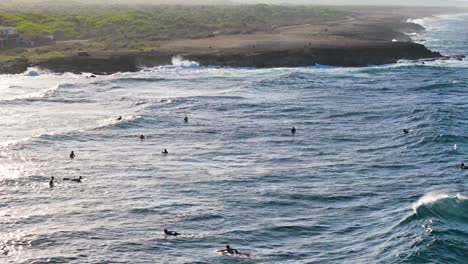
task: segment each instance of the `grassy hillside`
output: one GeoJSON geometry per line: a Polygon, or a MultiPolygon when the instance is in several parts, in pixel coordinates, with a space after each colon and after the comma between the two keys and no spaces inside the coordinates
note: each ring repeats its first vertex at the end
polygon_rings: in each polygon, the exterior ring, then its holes
{"type": "Polygon", "coordinates": [[[339,19],[345,16],[345,13],[322,7],[292,7],[261,5],[245,5],[241,6],[195,6],[191,7],[183,6],[143,6],[130,9],[125,9],[114,7],[93,8],[93,13],[86,12],[90,6],[82,6],[73,10],[74,13],[56,11],[45,14],[41,12],[29,12],[25,13],[13,12],[0,12],[0,25],[7,26],[14,26],[18,32],[27,34],[54,35],[59,39],[93,39],[99,41],[131,41],[136,39],[143,40],[157,40],[179,38],[205,37],[214,34],[232,34],[247,33],[256,31],[269,30],[275,25],[279,26],[306,23],[320,22],[339,19]]]}

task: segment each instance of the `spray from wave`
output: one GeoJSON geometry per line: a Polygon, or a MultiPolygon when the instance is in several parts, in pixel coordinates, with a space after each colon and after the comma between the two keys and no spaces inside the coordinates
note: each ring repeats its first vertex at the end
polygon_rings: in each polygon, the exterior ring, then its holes
{"type": "Polygon", "coordinates": [[[173,66],[177,67],[188,68],[196,68],[200,66],[201,65],[197,62],[193,61],[185,60],[180,56],[174,56],[171,61],[173,65],[173,66]]]}

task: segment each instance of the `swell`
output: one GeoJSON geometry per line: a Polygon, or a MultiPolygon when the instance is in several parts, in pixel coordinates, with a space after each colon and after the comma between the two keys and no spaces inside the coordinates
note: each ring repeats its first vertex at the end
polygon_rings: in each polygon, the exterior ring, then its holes
{"type": "Polygon", "coordinates": [[[408,222],[421,220],[431,218],[435,218],[445,220],[452,222],[459,222],[468,224],[468,198],[458,193],[453,195],[449,194],[441,193],[429,193],[418,200],[418,202],[413,205],[413,214],[404,220],[401,224],[404,224],[408,222]]]}
{"type": "Polygon", "coordinates": [[[123,84],[146,83],[152,83],[157,82],[168,81],[168,80],[164,78],[152,77],[144,77],[140,78],[136,77],[129,77],[125,78],[121,78],[115,79],[110,82],[115,83],[123,84]]]}
{"type": "Polygon", "coordinates": [[[56,97],[62,89],[71,88],[76,85],[67,83],[63,84],[56,85],[46,89],[17,96],[12,98],[0,100],[0,103],[4,103],[11,104],[27,102],[46,102],[67,103],[79,103],[90,102],[90,99],[74,99],[62,98],[56,97]]]}
{"type": "Polygon", "coordinates": [[[381,248],[378,254],[382,262],[389,263],[463,263],[468,257],[468,246],[466,238],[468,235],[468,198],[458,193],[431,192],[425,195],[412,205],[412,213],[399,222],[396,226],[390,229],[387,234],[389,238],[381,248]]]}
{"type": "Polygon", "coordinates": [[[99,120],[95,124],[91,124],[85,127],[53,132],[39,134],[37,135],[24,138],[7,142],[0,144],[0,149],[12,149],[26,146],[27,145],[42,141],[65,141],[69,140],[78,139],[82,137],[88,137],[93,135],[93,131],[98,131],[104,129],[125,129],[137,127],[141,126],[144,122],[144,117],[136,115],[131,115],[122,120],[110,119],[99,120]]]}

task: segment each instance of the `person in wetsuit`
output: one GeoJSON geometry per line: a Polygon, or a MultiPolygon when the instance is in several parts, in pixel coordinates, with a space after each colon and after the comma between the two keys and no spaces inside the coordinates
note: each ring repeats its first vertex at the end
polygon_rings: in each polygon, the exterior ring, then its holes
{"type": "Polygon", "coordinates": [[[167,155],[168,153],[167,149],[164,149],[162,152],[162,154],[167,155]]]}
{"type": "Polygon", "coordinates": [[[52,176],[49,182],[50,189],[51,188],[55,187],[54,186],[54,177],[52,176]]]}
{"type": "Polygon", "coordinates": [[[224,254],[236,255],[249,257],[251,255],[248,253],[242,253],[240,252],[236,249],[230,247],[230,245],[226,245],[226,248],[218,251],[219,252],[226,253],[224,254]]]}
{"type": "Polygon", "coordinates": [[[71,151],[70,156],[71,159],[74,159],[75,157],[74,151],[71,151]]]}
{"type": "Polygon", "coordinates": [[[296,129],[294,126],[291,130],[291,133],[294,134],[296,133],[296,129]]]}
{"type": "Polygon", "coordinates": [[[164,234],[167,236],[176,236],[180,235],[180,234],[174,231],[169,231],[166,229],[164,229],[164,234]]]}
{"type": "Polygon", "coordinates": [[[79,178],[71,179],[66,177],[62,179],[65,181],[69,180],[70,181],[81,183],[82,181],[82,176],[79,176],[79,178]]]}
{"type": "Polygon", "coordinates": [[[79,176],[79,178],[75,179],[71,179],[71,181],[81,183],[82,177],[83,176],[79,176]]]}

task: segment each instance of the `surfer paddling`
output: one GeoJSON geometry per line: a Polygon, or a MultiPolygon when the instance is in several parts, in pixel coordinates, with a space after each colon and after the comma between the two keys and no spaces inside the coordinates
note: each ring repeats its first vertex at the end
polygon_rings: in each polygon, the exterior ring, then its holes
{"type": "Polygon", "coordinates": [[[82,176],[79,176],[79,178],[69,179],[71,178],[63,178],[64,181],[67,180],[74,182],[81,183],[82,181],[82,176]]]}
{"type": "Polygon", "coordinates": [[[236,249],[230,247],[230,245],[226,245],[226,247],[227,248],[216,251],[226,255],[235,255],[239,256],[250,257],[250,254],[248,253],[244,253],[240,252],[236,249]]]}

